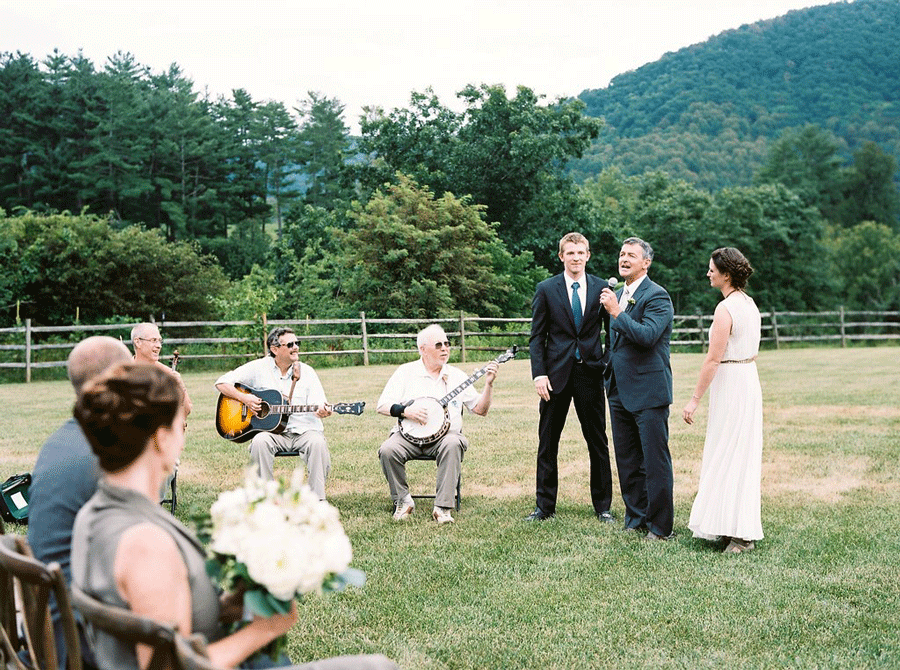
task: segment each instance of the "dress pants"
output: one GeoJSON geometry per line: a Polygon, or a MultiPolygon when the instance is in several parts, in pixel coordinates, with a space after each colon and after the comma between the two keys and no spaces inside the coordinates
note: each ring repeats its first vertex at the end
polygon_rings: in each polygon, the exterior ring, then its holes
{"type": "Polygon", "coordinates": [[[317,430],[310,430],[301,434],[289,433],[275,434],[267,432],[260,432],[253,437],[250,444],[251,463],[257,467],[261,477],[266,480],[274,479],[274,461],[276,452],[298,450],[307,467],[307,481],[312,491],[318,495],[321,500],[325,500],[325,484],[330,468],[330,455],[324,433],[317,430]]]}
{"type": "Polygon", "coordinates": [[[391,434],[380,447],[378,453],[384,474],[388,483],[392,499],[395,505],[404,500],[409,494],[405,465],[408,460],[435,456],[437,468],[435,502],[436,507],[450,508],[455,506],[457,489],[463,457],[468,445],[468,440],[460,433],[451,431],[434,444],[423,447],[409,442],[398,431],[391,434]]]}
{"type": "Polygon", "coordinates": [[[575,363],[565,388],[551,393],[549,401],[540,400],[539,438],[536,481],[536,503],[538,508],[546,514],[555,514],[558,489],[558,453],[560,437],[573,399],[576,411],[588,449],[590,465],[590,489],[594,512],[598,514],[610,510],[612,495],[612,482],[606,423],[606,414],[602,373],[591,369],[582,363],[575,363]]]}
{"type": "Polygon", "coordinates": [[[671,457],[668,445],[668,406],[649,408],[633,412],[626,410],[622,403],[613,379],[608,396],[615,454],[622,496],[626,507],[625,528],[647,528],[656,534],[667,538],[672,532],[673,524],[673,474],[671,457]]]}

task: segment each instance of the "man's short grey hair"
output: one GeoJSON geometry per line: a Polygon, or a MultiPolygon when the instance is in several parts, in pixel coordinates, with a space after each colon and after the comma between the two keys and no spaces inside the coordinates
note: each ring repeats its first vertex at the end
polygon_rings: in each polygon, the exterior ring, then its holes
{"type": "Polygon", "coordinates": [[[440,333],[446,340],[446,334],[443,328],[438,324],[431,324],[417,333],[417,348],[421,349],[431,333],[440,333]]]}
{"type": "Polygon", "coordinates": [[[650,244],[639,238],[635,237],[631,237],[623,241],[623,245],[640,245],[643,251],[643,258],[652,261],[654,254],[653,250],[650,244]]]}
{"type": "Polygon", "coordinates": [[[136,338],[143,337],[143,333],[147,330],[148,327],[157,327],[155,323],[149,322],[146,322],[135,325],[131,330],[130,337],[132,344],[136,338]]]}

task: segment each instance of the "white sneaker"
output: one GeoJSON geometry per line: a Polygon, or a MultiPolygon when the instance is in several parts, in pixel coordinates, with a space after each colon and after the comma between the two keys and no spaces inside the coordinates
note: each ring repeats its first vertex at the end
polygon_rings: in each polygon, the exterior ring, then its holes
{"type": "Polygon", "coordinates": [[[411,500],[400,502],[396,507],[395,511],[392,517],[394,521],[402,521],[411,515],[415,506],[411,500]]]}
{"type": "Polygon", "coordinates": [[[450,513],[449,508],[434,507],[432,514],[434,520],[440,525],[447,523],[454,523],[454,520],[450,513]]]}

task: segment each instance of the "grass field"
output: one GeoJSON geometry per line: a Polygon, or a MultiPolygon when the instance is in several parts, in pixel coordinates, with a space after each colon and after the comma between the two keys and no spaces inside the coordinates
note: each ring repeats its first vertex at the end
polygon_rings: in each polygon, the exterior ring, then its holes
{"type": "MultiPolygon", "coordinates": [[[[897,347],[765,351],[758,362],[764,391],[763,518],[766,538],[750,554],[726,556],[691,536],[685,526],[697,484],[706,418],[704,400],[693,428],[681,423],[680,410],[693,390],[701,354],[673,354],[676,401],[672,411],[670,444],[675,468],[676,541],[651,544],[598,522],[592,515],[587,484],[587,456],[573,409],[560,448],[560,497],[556,519],[535,525],[521,520],[533,508],[537,405],[526,359],[503,364],[495,388],[494,406],[487,417],[466,416],[465,426],[472,445],[463,465],[463,501],[453,526],[437,527],[424,500],[406,524],[391,522],[389,495],[375,454],[392,421],[375,413],[373,407],[393,367],[326,369],[319,372],[331,402],[367,401],[363,416],[333,416],[325,422],[334,465],[327,489],[354,544],[354,565],[369,575],[364,589],[301,603],[302,624],[291,633],[290,652],[296,662],[343,653],[383,652],[407,669],[482,668],[900,668],[900,367],[897,347]]],[[[219,491],[239,484],[247,448],[218,438],[213,425],[214,374],[183,374],[195,403],[179,475],[179,517],[184,520],[209,507],[219,491]]],[[[0,386],[0,398],[7,409],[0,449],[3,476],[30,469],[42,442],[69,414],[73,394],[65,381],[0,386]]],[[[409,470],[414,493],[433,490],[434,464],[412,463],[409,470]]],[[[296,461],[279,458],[275,465],[286,474],[296,461]]],[[[614,496],[613,512],[622,517],[622,502],[614,496]]]]}

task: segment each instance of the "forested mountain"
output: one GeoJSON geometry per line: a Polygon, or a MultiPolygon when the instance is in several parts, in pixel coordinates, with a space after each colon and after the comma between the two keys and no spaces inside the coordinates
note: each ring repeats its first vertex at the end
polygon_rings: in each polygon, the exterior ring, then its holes
{"type": "Polygon", "coordinates": [[[579,98],[586,103],[586,114],[604,119],[604,128],[584,157],[571,163],[572,176],[581,181],[613,165],[627,174],[640,174],[647,170],[661,170],[706,189],[750,184],[767,156],[771,142],[787,128],[815,124],[833,133],[841,144],[841,153],[848,157],[867,142],[874,142],[894,157],[900,156],[900,0],[855,0],[789,12],[784,16],[727,31],[704,42],[669,54],[659,60],[614,78],[607,88],[582,91],[579,98]]]}

